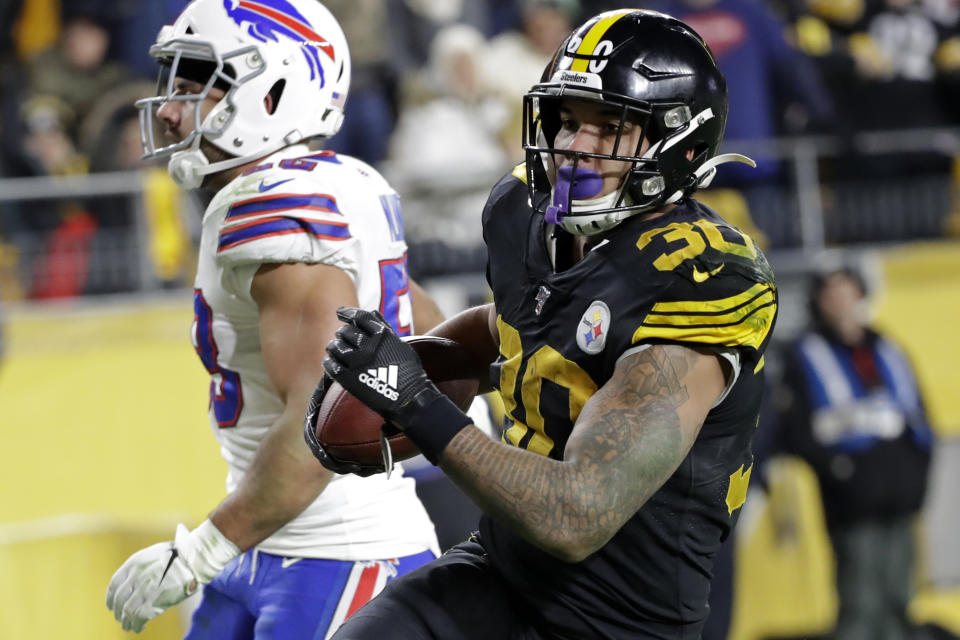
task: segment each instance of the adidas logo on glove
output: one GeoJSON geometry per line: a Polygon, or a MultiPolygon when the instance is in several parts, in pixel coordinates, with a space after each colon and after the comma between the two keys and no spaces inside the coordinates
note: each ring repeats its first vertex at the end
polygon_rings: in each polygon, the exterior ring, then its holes
{"type": "Polygon", "coordinates": [[[369,369],[365,372],[359,375],[359,380],[366,385],[380,394],[392,401],[398,400],[397,383],[398,369],[397,365],[390,365],[386,367],[379,367],[375,369],[369,369]]]}

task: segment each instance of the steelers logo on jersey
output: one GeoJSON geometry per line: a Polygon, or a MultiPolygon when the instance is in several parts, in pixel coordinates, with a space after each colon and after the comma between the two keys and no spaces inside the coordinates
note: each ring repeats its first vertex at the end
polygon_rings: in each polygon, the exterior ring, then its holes
{"type": "Polygon", "coordinates": [[[583,315],[577,328],[577,343],[581,350],[591,355],[601,353],[606,343],[606,338],[610,328],[611,318],[610,310],[604,302],[598,300],[592,302],[583,315]]]}

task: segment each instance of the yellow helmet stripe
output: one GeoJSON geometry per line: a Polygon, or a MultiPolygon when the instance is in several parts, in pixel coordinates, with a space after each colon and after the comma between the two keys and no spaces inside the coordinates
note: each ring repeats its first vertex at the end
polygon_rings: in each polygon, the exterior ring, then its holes
{"type": "MultiPolygon", "coordinates": [[[[610,12],[603,18],[598,21],[586,34],[576,52],[581,55],[589,55],[593,54],[595,47],[611,26],[624,16],[634,12],[636,9],[628,9],[610,12]]],[[[589,59],[581,58],[576,58],[571,66],[570,71],[579,72],[586,72],[590,61],[589,59]]]]}

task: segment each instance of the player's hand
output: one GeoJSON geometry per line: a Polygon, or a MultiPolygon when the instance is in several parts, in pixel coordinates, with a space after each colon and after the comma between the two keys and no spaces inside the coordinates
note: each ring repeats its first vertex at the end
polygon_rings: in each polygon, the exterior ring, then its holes
{"type": "Polygon", "coordinates": [[[304,427],[304,437],[307,444],[313,454],[327,470],[340,474],[352,474],[364,477],[386,471],[385,467],[379,464],[371,466],[338,458],[330,454],[319,441],[316,436],[316,428],[319,410],[327,391],[334,380],[328,374],[324,373],[313,394],[305,416],[304,427]]]}
{"type": "Polygon", "coordinates": [[[441,393],[428,377],[415,350],[398,337],[380,313],[342,307],[337,312],[338,318],[347,323],[337,331],[336,338],[326,345],[328,354],[322,362],[326,372],[359,400],[405,432],[427,459],[437,465],[444,449],[458,432],[472,422],[451,400],[441,393]]]}
{"type": "Polygon", "coordinates": [[[159,543],[134,553],[114,574],[107,589],[106,604],[125,630],[140,632],[148,621],[196,592],[200,585],[208,583],[234,557],[239,554],[239,549],[221,534],[209,520],[191,532],[181,523],[177,528],[174,541],[159,543]]]}
{"type": "Polygon", "coordinates": [[[358,399],[402,430],[406,428],[426,399],[431,399],[441,394],[427,376],[414,349],[399,338],[380,313],[353,308],[340,307],[337,312],[338,318],[346,323],[336,332],[336,338],[328,343],[323,365],[327,373],[358,399]]]}

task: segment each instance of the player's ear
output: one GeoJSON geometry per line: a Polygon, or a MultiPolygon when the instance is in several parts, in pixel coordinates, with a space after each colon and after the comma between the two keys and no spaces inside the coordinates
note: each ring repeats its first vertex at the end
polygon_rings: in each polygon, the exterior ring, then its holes
{"type": "Polygon", "coordinates": [[[264,98],[264,105],[266,110],[268,114],[273,114],[275,106],[274,101],[272,94],[268,93],[264,98]]]}

